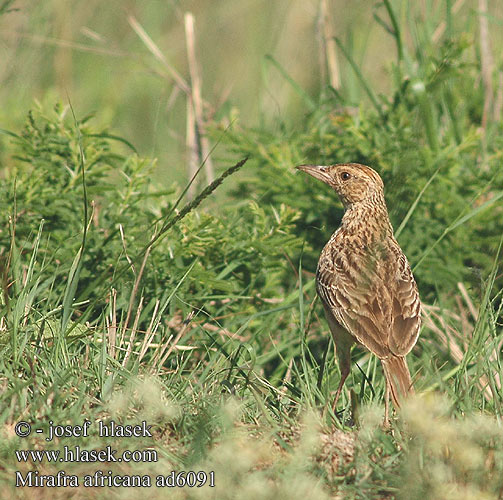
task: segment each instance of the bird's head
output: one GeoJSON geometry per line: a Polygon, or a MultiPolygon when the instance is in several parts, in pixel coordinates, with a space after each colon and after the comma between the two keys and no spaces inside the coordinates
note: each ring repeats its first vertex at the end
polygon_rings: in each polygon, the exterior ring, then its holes
{"type": "Polygon", "coordinates": [[[356,203],[364,201],[383,194],[383,183],[379,175],[370,167],[354,163],[349,163],[345,164],[337,164],[328,166],[302,165],[295,167],[301,170],[331,186],[337,193],[346,207],[356,203]]]}

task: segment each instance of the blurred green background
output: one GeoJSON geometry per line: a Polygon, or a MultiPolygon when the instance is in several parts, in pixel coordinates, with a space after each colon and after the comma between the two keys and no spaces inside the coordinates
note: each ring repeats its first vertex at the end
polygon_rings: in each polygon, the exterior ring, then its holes
{"type": "MultiPolygon", "coordinates": [[[[302,99],[278,68],[267,56],[271,56],[298,85],[314,96],[327,84],[320,23],[322,2],[315,0],[168,1],[49,0],[38,2],[18,0],[10,4],[11,12],[0,17],[0,128],[18,131],[35,99],[47,102],[71,100],[78,117],[94,111],[98,123],[131,141],[142,155],[159,159],[158,179],[183,181],[186,176],[185,162],[186,97],[174,81],[165,65],[155,57],[133,28],[129,20],[134,19],[141,25],[171,66],[190,84],[184,25],[184,12],[193,12],[195,19],[196,54],[202,78],[202,93],[205,104],[205,120],[210,124],[232,114],[248,127],[294,127],[305,118],[306,109],[302,99]]],[[[376,93],[389,91],[392,86],[389,69],[396,52],[393,39],[374,17],[388,18],[379,2],[335,0],[327,3],[332,33],[343,41],[376,93]]],[[[395,3],[402,21],[408,20],[421,26],[421,32],[435,34],[447,2],[426,1],[395,3]]],[[[350,66],[337,47],[336,52],[341,78],[341,91],[346,101],[358,105],[364,96],[350,66]]],[[[451,2],[457,29],[471,34],[477,31],[476,2],[451,2]]],[[[503,4],[492,1],[490,19],[493,47],[499,47],[503,4]]]]}

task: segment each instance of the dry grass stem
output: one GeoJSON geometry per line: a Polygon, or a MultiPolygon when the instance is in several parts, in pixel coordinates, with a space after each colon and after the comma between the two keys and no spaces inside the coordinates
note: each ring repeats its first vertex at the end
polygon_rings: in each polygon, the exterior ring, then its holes
{"type": "MultiPolygon", "coordinates": [[[[457,300],[461,315],[442,309],[435,306],[423,305],[424,318],[425,326],[434,332],[453,360],[457,363],[461,363],[468,347],[469,340],[472,338],[475,326],[468,321],[461,301],[457,300]],[[463,332],[462,334],[447,322],[446,317],[461,323],[463,332]]],[[[495,397],[488,378],[485,374],[479,377],[478,384],[479,388],[483,391],[486,401],[490,401],[495,397]]],[[[473,318],[477,320],[477,312],[474,310],[473,305],[467,294],[466,290],[463,286],[458,288],[465,290],[463,296],[473,318]]],[[[495,372],[494,377],[494,382],[498,390],[501,389],[501,380],[499,374],[495,372]]],[[[497,349],[493,349],[489,357],[492,362],[497,358],[497,349]]]]}
{"type": "Polygon", "coordinates": [[[113,287],[110,293],[110,318],[107,318],[108,346],[108,351],[111,358],[115,360],[116,346],[117,325],[116,308],[116,304],[117,292],[113,287]]]}
{"type": "Polygon", "coordinates": [[[160,49],[142,27],[138,22],[134,16],[131,15],[127,18],[130,25],[148,49],[154,56],[158,60],[164,65],[173,79],[180,88],[187,94],[191,93],[190,87],[181,75],[168,61],[160,49]]]}
{"type": "Polygon", "coordinates": [[[323,64],[326,64],[328,71],[329,84],[335,89],[339,89],[341,84],[339,67],[337,59],[336,48],[336,44],[333,31],[333,27],[329,13],[329,0],[320,0],[320,29],[322,36],[321,44],[323,49],[324,59],[323,64]]]}
{"type": "Polygon", "coordinates": [[[157,315],[160,303],[157,299],[156,301],[150,322],[145,333],[144,338],[138,357],[138,362],[141,362],[148,348],[151,346],[153,337],[157,331],[159,325],[159,321],[156,322],[157,315]],[[153,325],[155,321],[155,326],[153,325]]]}
{"type": "Polygon", "coordinates": [[[280,392],[284,394],[287,392],[288,388],[288,384],[290,383],[291,379],[293,363],[293,358],[291,358],[289,362],[285,376],[283,380],[283,383],[280,389],[280,392]]]}
{"type": "Polygon", "coordinates": [[[132,269],[134,275],[136,275],[136,272],[134,264],[130,258],[127,252],[126,242],[125,239],[122,224],[119,224],[119,228],[121,239],[122,244],[126,258],[132,269]]]}
{"type": "Polygon", "coordinates": [[[494,110],[494,121],[498,123],[500,122],[502,117],[503,103],[503,71],[498,71],[498,86],[496,95],[495,99],[494,110]]]}
{"type": "Polygon", "coordinates": [[[136,312],[135,318],[132,329],[130,335],[127,349],[123,361],[122,366],[125,367],[128,361],[132,351],[140,317],[143,306],[144,297],[142,296],[140,299],[136,312]]]}
{"type": "Polygon", "coordinates": [[[481,75],[484,88],[484,103],[481,127],[485,130],[488,122],[490,120],[493,109],[493,104],[494,96],[493,92],[492,75],[494,64],[490,45],[488,19],[488,13],[487,0],[478,0],[479,33],[480,43],[481,67],[481,75]]]}
{"type": "Polygon", "coordinates": [[[98,55],[117,57],[130,57],[131,55],[129,52],[116,49],[110,49],[82,44],[67,40],[28,33],[16,32],[4,32],[3,35],[15,39],[21,38],[21,39],[26,40],[35,44],[51,46],[70,49],[82,52],[92,53],[98,55]]]}
{"type": "MultiPolygon", "coordinates": [[[[187,165],[188,181],[192,181],[197,174],[198,170],[198,148],[196,134],[196,124],[194,114],[194,108],[191,94],[186,96],[186,143],[187,165]]],[[[187,192],[187,197],[189,201],[193,200],[196,192],[196,182],[190,182],[187,192]]]]}
{"type": "Polygon", "coordinates": [[[126,317],[122,328],[120,345],[122,345],[132,312],[141,279],[142,278],[146,263],[153,245],[150,245],[145,252],[141,266],[135,280],[132,293],[130,297],[129,305],[126,317]]]}
{"type": "Polygon", "coordinates": [[[82,26],[79,31],[80,31],[80,33],[87,37],[96,42],[103,43],[107,43],[107,40],[100,34],[90,28],[86,26],[82,26]]]}
{"type": "Polygon", "coordinates": [[[460,291],[465,302],[475,322],[478,318],[478,313],[470,298],[466,289],[463,283],[462,282],[458,282],[457,286],[460,291]]]}
{"type": "MultiPolygon", "coordinates": [[[[438,42],[445,32],[447,26],[445,21],[441,21],[435,30],[432,37],[432,40],[436,43],[438,42]]],[[[463,4],[464,4],[465,0],[457,0],[451,10],[452,14],[456,14],[459,11],[463,4]]]]}
{"type": "Polygon", "coordinates": [[[196,139],[200,145],[200,150],[198,147],[199,159],[200,163],[205,162],[205,169],[207,182],[210,183],[214,181],[214,171],[210,155],[210,146],[209,141],[205,133],[205,125],[203,115],[202,84],[195,48],[195,40],[194,17],[191,12],[186,12],[184,17],[188,64],[191,80],[191,90],[192,102],[196,127],[196,139]]]}
{"type": "Polygon", "coordinates": [[[205,323],[201,326],[205,331],[216,332],[221,336],[224,336],[244,342],[248,341],[251,338],[248,336],[241,336],[237,334],[219,326],[214,325],[210,323],[205,323]]]}
{"type": "Polygon", "coordinates": [[[456,363],[460,363],[462,360],[464,355],[464,351],[460,346],[459,340],[460,334],[455,329],[448,325],[443,315],[437,313],[438,309],[432,306],[423,305],[423,315],[425,326],[435,333],[456,363]],[[436,322],[437,322],[441,325],[439,327],[436,322]]]}
{"type": "Polygon", "coordinates": [[[455,300],[458,308],[460,312],[460,321],[463,334],[464,338],[468,338],[471,333],[473,329],[472,325],[469,322],[467,313],[464,305],[459,295],[455,295],[455,300]]]}
{"type": "Polygon", "coordinates": [[[190,326],[190,324],[194,314],[191,312],[184,322],[183,320],[182,326],[173,341],[171,343],[172,335],[168,340],[162,347],[158,352],[155,362],[153,363],[153,367],[158,371],[160,371],[164,363],[169,356],[175,348],[182,337],[186,333],[190,326]]]}

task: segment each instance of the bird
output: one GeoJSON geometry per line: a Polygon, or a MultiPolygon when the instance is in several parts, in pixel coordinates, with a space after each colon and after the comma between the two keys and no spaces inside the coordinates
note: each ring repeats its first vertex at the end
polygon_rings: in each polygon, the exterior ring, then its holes
{"type": "Polygon", "coordinates": [[[414,392],[411,376],[406,361],[406,356],[417,342],[421,324],[421,303],[417,285],[406,257],[394,236],[384,196],[384,184],[378,173],[370,167],[356,163],[344,163],[326,166],[312,165],[299,165],[298,169],[323,182],[336,191],[344,207],[344,213],[340,226],[333,234],[324,247],[319,258],[316,274],[316,290],[324,308],[327,321],[334,340],[341,376],[332,407],[335,411],[340,395],[351,368],[351,349],[354,344],[360,344],[380,359],[385,377],[385,423],[389,423],[389,404],[390,394],[395,408],[399,408],[406,397],[414,392]]]}

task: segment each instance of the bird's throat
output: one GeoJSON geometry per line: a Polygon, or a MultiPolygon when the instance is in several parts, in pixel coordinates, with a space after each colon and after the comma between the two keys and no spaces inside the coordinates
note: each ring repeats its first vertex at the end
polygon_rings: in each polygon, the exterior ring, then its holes
{"type": "Polygon", "coordinates": [[[341,228],[346,234],[359,237],[363,243],[370,243],[376,240],[382,240],[393,235],[393,231],[384,200],[370,200],[351,204],[347,206],[341,223],[341,228]]]}

